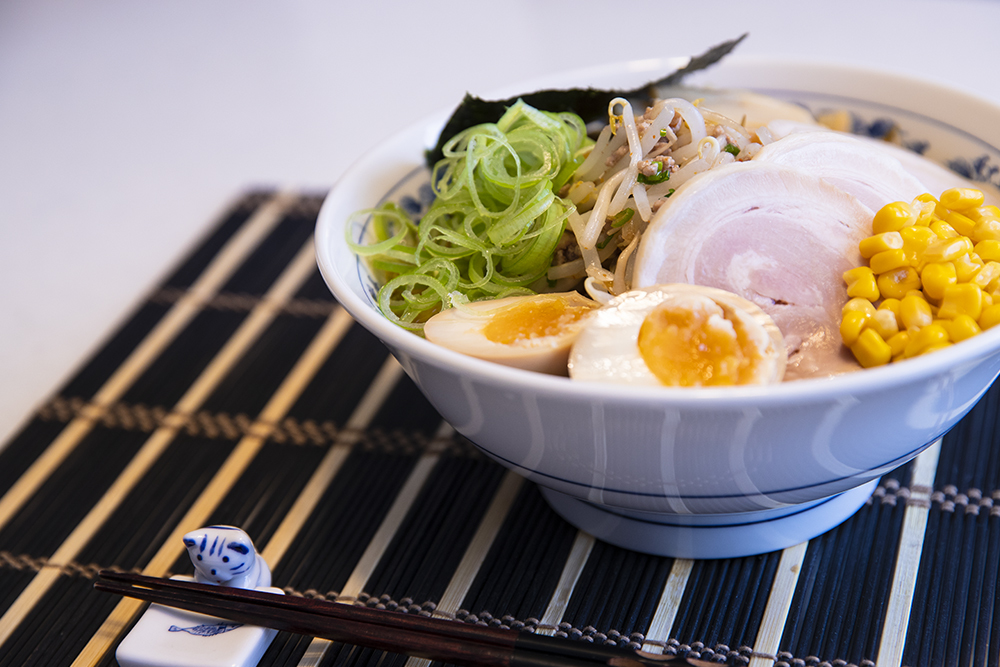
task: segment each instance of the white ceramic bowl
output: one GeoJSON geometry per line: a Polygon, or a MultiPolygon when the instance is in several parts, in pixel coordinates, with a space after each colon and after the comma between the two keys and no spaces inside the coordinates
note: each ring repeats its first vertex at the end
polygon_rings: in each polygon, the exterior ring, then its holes
{"type": "MultiPolygon", "coordinates": [[[[975,404],[1000,372],[1000,326],[943,351],[901,363],[827,379],[795,381],[771,387],[711,389],[651,389],[586,383],[504,367],[454,353],[390,324],[374,307],[374,286],[364,267],[345,245],[345,223],[352,213],[391,198],[427,199],[428,174],[422,163],[424,148],[433,145],[448,111],[402,132],[361,159],[333,188],[320,213],[316,236],[319,266],[335,297],[363,325],[383,341],[445,419],[494,459],[539,484],[552,507],[574,525],[606,541],[644,552],[690,558],[736,557],[784,548],[820,534],[848,518],[866,501],[881,475],[910,460],[948,430],[975,404]]],[[[1000,109],[981,100],[917,80],[840,66],[733,57],[688,81],[692,84],[748,88],[800,103],[815,111],[846,108],[867,124],[893,120],[907,141],[927,142],[926,155],[998,184],[1000,177],[989,170],[1000,163],[1000,109]]],[[[535,82],[490,96],[500,97],[550,86],[583,85],[626,88],[654,79],[684,63],[665,60],[616,65],[535,82]]]]}

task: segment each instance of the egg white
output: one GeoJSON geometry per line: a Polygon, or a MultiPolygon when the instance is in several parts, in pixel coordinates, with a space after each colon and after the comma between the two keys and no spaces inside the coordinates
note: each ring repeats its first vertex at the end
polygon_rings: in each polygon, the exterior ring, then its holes
{"type": "Polygon", "coordinates": [[[664,301],[694,295],[708,298],[723,308],[726,318],[747,333],[762,355],[756,363],[754,383],[763,384],[780,381],[783,377],[787,356],[782,335],[769,316],[755,304],[723,290],[689,284],[668,284],[633,290],[617,297],[590,316],[572,346],[568,363],[570,377],[574,379],[646,386],[664,386],[644,361],[638,346],[639,331],[646,317],[664,301]]]}
{"type": "Polygon", "coordinates": [[[497,343],[487,338],[483,330],[498,313],[525,300],[560,298],[575,306],[596,307],[596,303],[574,291],[565,293],[507,297],[499,299],[474,302],[442,311],[428,320],[424,327],[424,335],[429,341],[470,356],[522,369],[558,375],[566,375],[569,350],[589,315],[565,326],[558,334],[524,339],[507,344],[497,343]]]}

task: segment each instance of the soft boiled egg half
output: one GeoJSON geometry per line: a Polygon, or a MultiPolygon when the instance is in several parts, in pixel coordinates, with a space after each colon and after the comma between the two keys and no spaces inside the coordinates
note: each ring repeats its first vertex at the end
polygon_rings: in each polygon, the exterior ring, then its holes
{"type": "Polygon", "coordinates": [[[633,290],[616,297],[588,318],[572,347],[569,360],[569,374],[572,379],[638,385],[695,387],[780,383],[784,373],[787,357],[782,334],[768,315],[755,304],[727,291],[689,284],[668,284],[633,290]]]}
{"type": "Polygon", "coordinates": [[[424,334],[429,341],[471,356],[527,370],[560,375],[567,375],[567,361],[571,345],[588,317],[599,304],[575,292],[514,296],[459,305],[436,314],[425,323],[424,334]]]}

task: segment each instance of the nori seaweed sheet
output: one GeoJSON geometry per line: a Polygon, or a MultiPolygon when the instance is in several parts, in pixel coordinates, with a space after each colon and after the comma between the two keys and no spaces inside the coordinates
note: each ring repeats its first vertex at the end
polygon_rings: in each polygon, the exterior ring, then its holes
{"type": "Polygon", "coordinates": [[[442,149],[445,143],[461,131],[479,124],[497,122],[509,106],[519,99],[536,108],[552,112],[570,111],[580,115],[586,123],[606,115],[609,102],[617,97],[648,102],[655,97],[657,88],[679,84],[685,76],[713,65],[733,50],[748,34],[744,33],[740,37],[724,42],[693,58],[682,68],[664,77],[631,90],[608,90],[591,88],[549,89],[534,92],[503,100],[486,100],[467,94],[446,123],[434,148],[426,152],[426,163],[430,168],[443,157],[442,149]]]}

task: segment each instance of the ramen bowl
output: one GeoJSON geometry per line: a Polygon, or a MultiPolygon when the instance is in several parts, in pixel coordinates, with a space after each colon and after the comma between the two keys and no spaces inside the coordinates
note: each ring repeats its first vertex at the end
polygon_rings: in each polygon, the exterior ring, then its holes
{"type": "MultiPolygon", "coordinates": [[[[401,132],[358,161],[332,189],[321,211],[316,230],[318,265],[336,299],[387,347],[445,420],[493,459],[538,484],[551,507],[573,525],[609,543],[652,554],[690,558],[736,557],[772,551],[810,539],[849,518],[871,496],[880,476],[913,459],[955,425],[977,402],[1000,372],[1000,326],[938,352],[902,362],[827,378],[792,381],[770,386],[689,389],[636,387],[577,381],[493,364],[440,347],[387,321],[376,307],[376,283],[345,240],[364,238],[367,222],[351,215],[390,200],[416,211],[430,202],[429,174],[422,161],[447,116],[446,112],[401,132]]],[[[926,82],[858,68],[733,57],[688,81],[692,85],[750,89],[797,103],[818,114],[830,111],[848,112],[857,130],[871,134],[891,126],[904,143],[990,189],[997,184],[996,165],[1000,163],[1000,109],[982,100],[926,82]]],[[[617,65],[541,80],[487,97],[500,98],[545,87],[586,86],[628,88],[662,76],[684,62],[665,60],[617,65]]]]}

